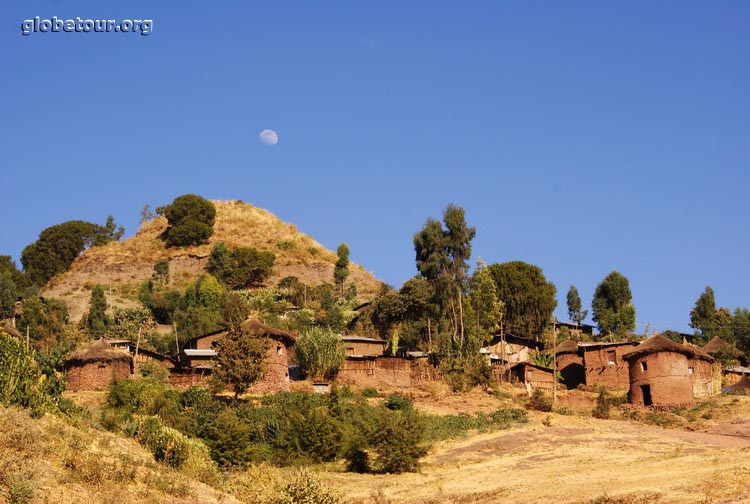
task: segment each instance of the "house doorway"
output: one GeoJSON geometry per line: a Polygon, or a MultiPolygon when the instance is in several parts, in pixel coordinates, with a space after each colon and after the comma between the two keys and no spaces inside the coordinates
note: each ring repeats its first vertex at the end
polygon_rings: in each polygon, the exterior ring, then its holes
{"type": "Polygon", "coordinates": [[[640,386],[643,399],[643,405],[646,406],[651,406],[652,404],[652,398],[651,396],[650,385],[642,385],[640,386]]]}

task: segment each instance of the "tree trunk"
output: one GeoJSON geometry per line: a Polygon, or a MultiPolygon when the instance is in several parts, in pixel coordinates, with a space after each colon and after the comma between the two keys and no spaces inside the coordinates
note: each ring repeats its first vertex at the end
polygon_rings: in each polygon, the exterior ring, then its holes
{"type": "Polygon", "coordinates": [[[459,289],[458,296],[459,305],[460,319],[460,329],[461,343],[463,347],[465,335],[464,334],[464,318],[463,314],[462,295],[461,291],[459,289]]]}

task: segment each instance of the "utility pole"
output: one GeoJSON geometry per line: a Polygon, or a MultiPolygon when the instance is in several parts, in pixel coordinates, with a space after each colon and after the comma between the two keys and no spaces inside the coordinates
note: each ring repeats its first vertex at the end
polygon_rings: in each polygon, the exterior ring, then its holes
{"type": "Polygon", "coordinates": [[[556,336],[557,332],[556,331],[554,321],[553,323],[553,404],[556,404],[557,400],[557,378],[556,349],[556,336]]]}

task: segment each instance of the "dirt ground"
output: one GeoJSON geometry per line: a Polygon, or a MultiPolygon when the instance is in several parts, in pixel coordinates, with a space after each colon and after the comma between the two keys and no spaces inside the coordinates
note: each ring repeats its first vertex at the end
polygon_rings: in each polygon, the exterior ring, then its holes
{"type": "MultiPolygon", "coordinates": [[[[717,400],[710,419],[691,424],[690,430],[663,428],[625,420],[601,420],[588,417],[531,412],[529,424],[510,430],[473,436],[436,445],[425,459],[420,474],[376,475],[328,474],[324,478],[340,487],[352,502],[397,503],[457,502],[464,503],[645,503],[750,503],[750,397],[734,398],[725,397],[717,400]]],[[[494,407],[504,399],[479,395],[449,397],[431,403],[429,409],[434,412],[468,408],[478,411],[494,407]]]]}

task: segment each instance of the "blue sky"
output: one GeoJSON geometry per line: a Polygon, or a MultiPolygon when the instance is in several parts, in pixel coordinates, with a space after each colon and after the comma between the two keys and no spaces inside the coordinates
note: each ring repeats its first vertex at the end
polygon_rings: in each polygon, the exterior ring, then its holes
{"type": "Polygon", "coordinates": [[[190,191],[212,199],[241,199],[274,212],[330,248],[346,240],[354,260],[396,287],[415,273],[412,237],[428,217],[439,217],[448,202],[462,206],[477,231],[473,256],[490,263],[520,259],[540,266],[558,288],[558,318],[566,320],[565,293],[574,283],[588,306],[596,284],[614,268],[630,278],[639,324],[688,331],[689,311],[706,284],[714,287],[719,305],[749,306],[750,263],[747,259],[750,160],[750,4],[738,1],[698,2],[406,2],[195,2],[33,1],[5,1],[0,8],[0,205],[4,221],[0,252],[19,259],[21,250],[47,226],[75,218],[103,223],[109,213],[133,235],[144,203],[156,207],[190,191]],[[21,21],[33,18],[153,19],[151,35],[111,33],[39,33],[21,36],[21,21]],[[268,128],[277,131],[280,143],[270,147],[258,141],[259,132],[268,128]]]}

